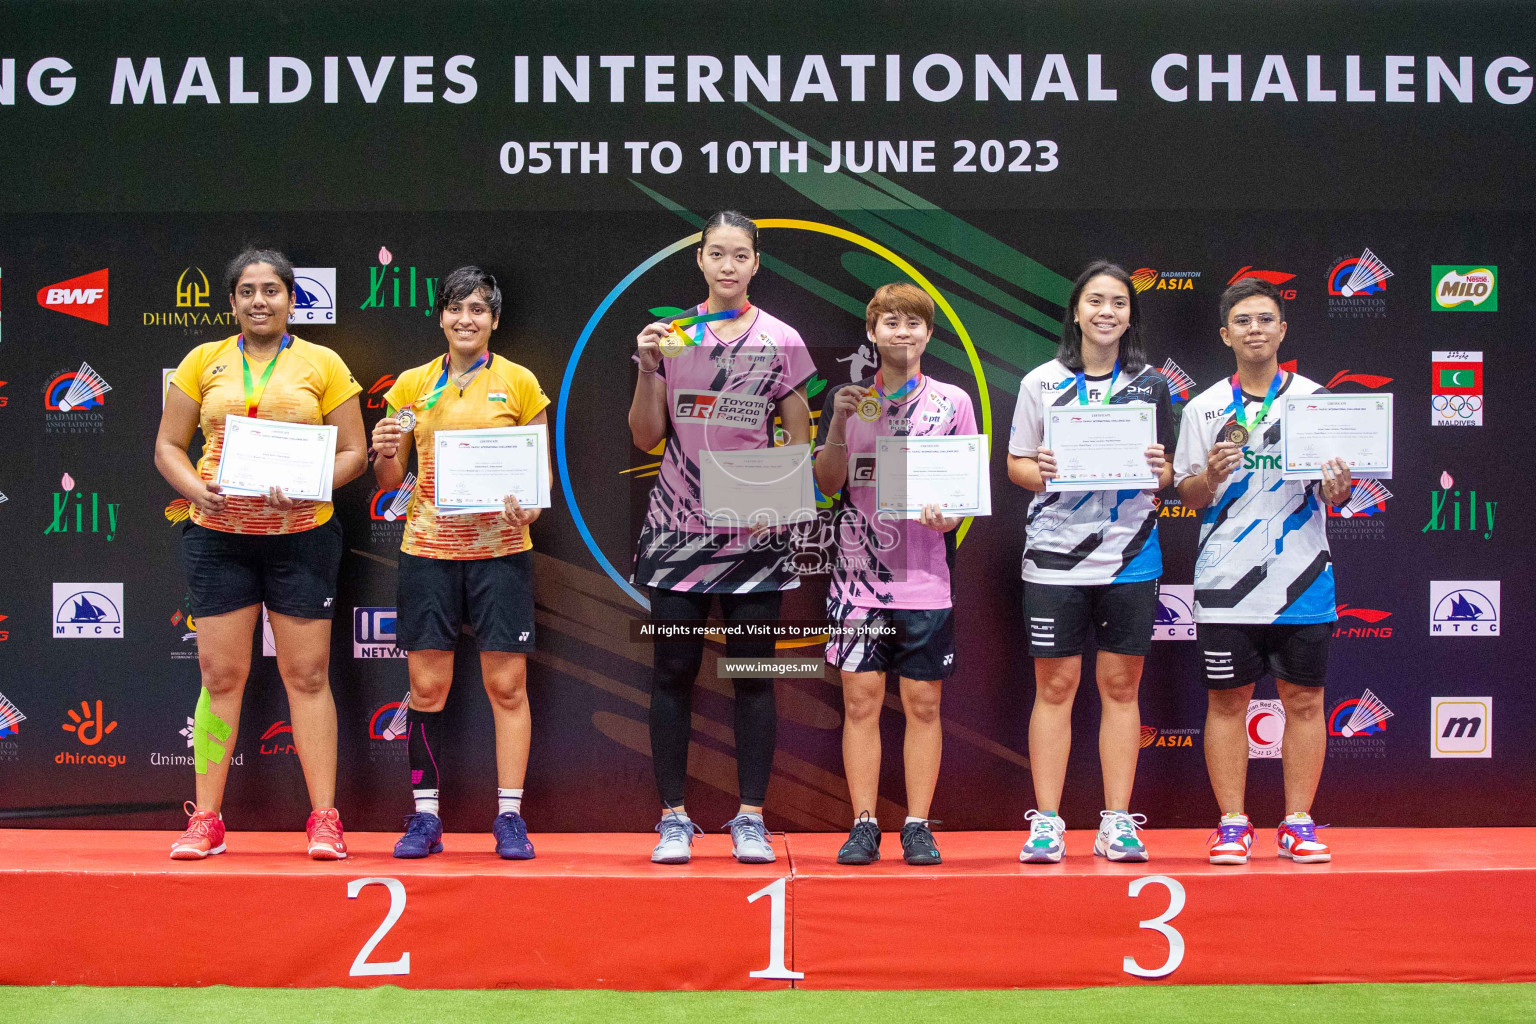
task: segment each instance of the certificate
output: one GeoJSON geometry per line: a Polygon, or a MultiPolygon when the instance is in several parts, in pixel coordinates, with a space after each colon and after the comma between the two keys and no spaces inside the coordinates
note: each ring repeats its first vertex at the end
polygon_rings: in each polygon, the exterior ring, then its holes
{"type": "Polygon", "coordinates": [[[809,444],[735,451],[700,450],[699,457],[702,507],[705,516],[712,526],[775,525],[805,521],[815,517],[816,509],[811,471],[812,463],[809,444]]]}
{"type": "Polygon", "coordinates": [[[544,423],[531,426],[461,430],[441,430],[434,432],[434,503],[440,515],[481,514],[503,511],[505,497],[512,494],[523,508],[550,508],[550,476],[544,423]]]}
{"type": "Polygon", "coordinates": [[[1355,478],[1390,478],[1392,474],[1393,446],[1393,395],[1372,393],[1354,394],[1285,396],[1281,412],[1282,476],[1287,479],[1321,479],[1321,465],[1329,459],[1342,458],[1355,478]]]}
{"type": "Polygon", "coordinates": [[[334,465],[338,427],[331,425],[311,425],[230,415],[225,418],[224,438],[217,483],[226,494],[265,495],[274,487],[280,488],[287,497],[296,500],[331,501],[334,465]]]}
{"type": "Polygon", "coordinates": [[[986,434],[911,437],[883,436],[876,439],[875,475],[877,512],[899,518],[918,519],[925,505],[937,505],[947,517],[990,515],[989,439],[986,434]]]}
{"type": "Polygon", "coordinates": [[[1043,446],[1054,454],[1057,468],[1056,476],[1046,482],[1046,491],[1130,489],[1156,489],[1160,483],[1147,461],[1146,449],[1157,443],[1155,407],[1147,403],[1047,407],[1043,446]]]}

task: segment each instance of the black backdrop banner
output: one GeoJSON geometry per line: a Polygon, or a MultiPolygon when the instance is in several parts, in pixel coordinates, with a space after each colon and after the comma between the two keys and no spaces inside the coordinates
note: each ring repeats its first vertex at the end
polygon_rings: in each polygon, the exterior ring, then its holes
{"type": "MultiPolygon", "coordinates": [[[[1530,320],[1536,35],[1524,4],[1186,4],[762,3],[726,17],[706,4],[331,4],[257,15],[237,6],[32,4],[0,8],[0,510],[0,807],[175,801],[191,794],[190,718],[198,692],[196,636],[176,550],[186,510],[151,465],[165,373],[194,345],[234,333],[220,270],[248,242],[284,249],[311,297],[292,330],[341,354],[358,380],[370,429],[394,375],[442,349],[431,305],[444,272],[473,261],[495,272],[509,299],[492,349],[530,367],[555,400],[556,506],[535,526],[539,651],[529,661],[534,734],[525,812],[536,831],[648,829],[657,811],[645,728],[650,650],[629,632],[646,607],[626,576],[656,457],[632,448],[625,423],[634,336],[656,306],[687,306],[703,295],[689,240],[712,209],[737,207],[762,220],[764,256],[752,300],[798,328],[814,351],[819,395],[869,366],[861,310],[878,284],[911,278],[946,299],[927,369],[969,390],[994,447],[994,515],[969,524],[957,560],[958,670],[945,695],[946,754],[934,812],[953,828],[1016,828],[1032,799],[1025,737],[1033,688],[1020,614],[1024,493],[1007,482],[1001,453],[1021,376],[1051,355],[1072,277],[1099,255],[1133,269],[1154,361],[1194,393],[1231,372],[1215,304],[1229,280],[1257,274],[1282,287],[1290,328],[1281,357],[1329,388],[1396,396],[1396,475],[1329,516],[1340,606],[1326,701],[1330,743],[1317,814],[1348,825],[1536,825],[1536,719],[1524,698],[1532,540],[1522,407],[1512,394],[1536,369],[1518,326],[1530,320]],[[113,618],[85,629],[68,621],[81,594],[113,618]],[[1376,260],[1391,276],[1348,288],[1354,269],[1376,260]]],[[[400,518],[367,478],[337,492],[346,541],[330,665],[340,720],[339,806],[350,828],[389,829],[410,809],[403,744],[383,736],[407,682],[392,630],[400,518]]],[[[1201,758],[1204,703],[1188,610],[1198,519],[1168,494],[1162,506],[1163,605],[1143,684],[1144,743],[1134,806],[1157,826],[1204,825],[1217,813],[1201,758]]],[[[768,815],[778,828],[843,829],[850,815],[840,758],[841,697],[830,679],[779,682],[781,723],[768,815]]],[[[258,636],[226,810],[236,827],[292,829],[308,810],[275,665],[258,636]]],[[[450,704],[444,814],[449,829],[482,829],[495,811],[491,718],[466,637],[450,704]]],[[[730,690],[709,652],[697,700],[690,805],[705,822],[735,810],[730,690]]],[[[1091,671],[1078,700],[1064,816],[1090,822],[1100,804],[1091,671]]],[[[1251,809],[1265,821],[1282,813],[1273,704],[1252,710],[1251,809]]],[[[900,710],[888,714],[881,816],[901,814],[900,710]]],[[[786,618],[819,618],[827,580],[813,575],[786,602],[786,618]]],[[[168,813],[59,821],[74,826],[179,827],[168,813]]]]}

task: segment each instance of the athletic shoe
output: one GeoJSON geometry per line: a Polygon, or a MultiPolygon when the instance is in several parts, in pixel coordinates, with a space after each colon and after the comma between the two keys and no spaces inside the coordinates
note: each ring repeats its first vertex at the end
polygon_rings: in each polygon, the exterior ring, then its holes
{"type": "Polygon", "coordinates": [[[334,808],[315,809],[309,817],[306,826],[309,857],[318,860],[346,860],[347,854],[339,812],[334,808]]]}
{"type": "Polygon", "coordinates": [[[526,823],[518,812],[505,812],[498,815],[493,823],[492,830],[496,840],[496,851],[501,858],[513,860],[532,860],[535,856],[534,848],[528,836],[526,823]]]}
{"type": "Polygon", "coordinates": [[[728,821],[722,830],[729,829],[732,837],[732,854],[741,863],[755,864],[775,862],[776,858],[763,818],[760,814],[743,813],[728,821]]]}
{"type": "Polygon", "coordinates": [[[1122,811],[1103,810],[1101,814],[1101,825],[1095,841],[1094,854],[1115,861],[1145,862],[1149,859],[1147,849],[1135,833],[1147,821],[1143,814],[1132,814],[1122,811]]]}
{"type": "Polygon", "coordinates": [[[442,842],[443,826],[441,820],[438,816],[429,812],[417,812],[405,818],[406,832],[395,845],[393,857],[403,859],[420,859],[432,854],[443,852],[444,847],[442,842]]]}
{"type": "Polygon", "coordinates": [[[217,812],[209,811],[197,811],[190,801],[185,804],[189,819],[186,831],[173,843],[170,854],[171,859],[186,860],[198,860],[225,852],[225,827],[217,812]]]}
{"type": "Polygon", "coordinates": [[[684,818],[670,810],[661,820],[655,829],[660,835],[660,839],[654,848],[651,857],[652,863],[667,864],[685,864],[691,860],[691,846],[694,835],[702,834],[702,830],[690,820],[684,818]]]}
{"type": "Polygon", "coordinates": [[[1209,847],[1209,863],[1219,865],[1241,865],[1247,863],[1255,834],[1249,818],[1244,814],[1223,814],[1217,830],[1208,837],[1209,847]]]}
{"type": "Polygon", "coordinates": [[[1277,829],[1278,855],[1298,863],[1326,863],[1331,861],[1331,851],[1327,845],[1317,840],[1314,829],[1328,826],[1317,826],[1309,814],[1301,813],[1288,815],[1277,829]]]}
{"type": "Polygon", "coordinates": [[[1064,854],[1064,835],[1066,828],[1064,821],[1059,815],[1050,815],[1032,809],[1024,816],[1031,824],[1030,835],[1020,853],[1019,860],[1024,863],[1059,863],[1064,854]]]}
{"type": "Polygon", "coordinates": [[[866,865],[880,860],[881,833],[878,824],[870,819],[867,812],[863,812],[852,828],[849,837],[837,853],[837,863],[843,865],[866,865]]]}
{"type": "Polygon", "coordinates": [[[942,861],[929,826],[931,820],[912,821],[904,825],[901,832],[901,842],[904,858],[908,865],[919,866],[929,866],[940,865],[942,861]]]}

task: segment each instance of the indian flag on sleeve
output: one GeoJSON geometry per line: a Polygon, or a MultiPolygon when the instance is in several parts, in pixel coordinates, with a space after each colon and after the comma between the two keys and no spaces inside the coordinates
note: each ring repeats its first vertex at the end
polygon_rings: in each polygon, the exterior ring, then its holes
{"type": "Polygon", "coordinates": [[[491,391],[488,395],[488,400],[494,402],[499,402],[505,404],[508,400],[508,393],[499,391],[491,391]]]}

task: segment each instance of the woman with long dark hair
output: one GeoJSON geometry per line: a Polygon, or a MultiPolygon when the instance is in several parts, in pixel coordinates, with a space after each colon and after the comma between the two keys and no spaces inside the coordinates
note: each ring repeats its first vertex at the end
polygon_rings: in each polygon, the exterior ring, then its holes
{"type": "Polygon", "coordinates": [[[1036,808],[1027,815],[1032,827],[1020,861],[1055,863],[1063,857],[1065,825],[1059,812],[1071,742],[1071,709],[1080,679],[1086,638],[1092,623],[1097,651],[1095,675],[1101,699],[1099,743],[1105,802],[1094,852],[1111,860],[1145,861],[1148,854],[1136,831],[1145,818],[1129,811],[1140,739],[1139,688],[1143,659],[1149,651],[1162,571],[1154,494],[1170,483],[1174,424],[1166,379],[1148,365],[1140,330],[1135,290],[1126,271],[1102,259],[1089,265],[1076,280],[1067,305],[1057,357],[1028,372],[1021,382],[1009,445],[1008,472],[1012,482],[1035,493],[1028,512],[1023,560],[1024,612],[1035,667],[1036,693],[1028,731],[1036,808]],[[1047,490],[1047,483],[1057,472],[1055,453],[1043,446],[1047,409],[1128,402],[1150,403],[1155,409],[1157,440],[1144,454],[1159,486],[1149,489],[1047,490]]]}

